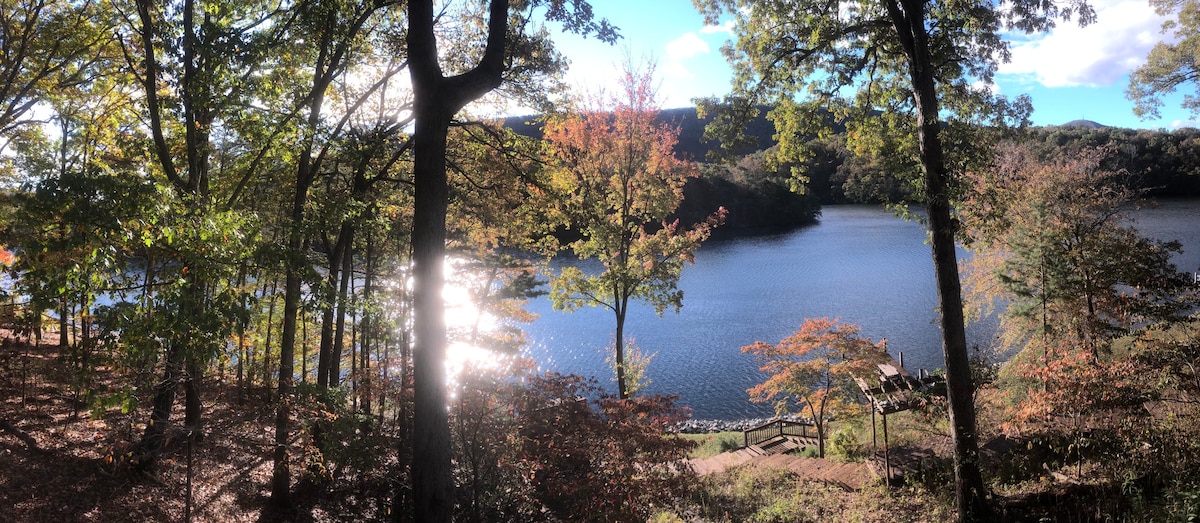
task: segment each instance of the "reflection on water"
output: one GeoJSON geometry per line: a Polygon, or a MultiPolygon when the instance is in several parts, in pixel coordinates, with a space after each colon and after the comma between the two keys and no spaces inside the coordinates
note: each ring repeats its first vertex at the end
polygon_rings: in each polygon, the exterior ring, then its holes
{"type": "MultiPolygon", "coordinates": [[[[895,218],[889,211],[871,206],[828,206],[823,209],[821,224],[786,233],[708,243],[696,254],[696,264],[685,268],[679,287],[685,292],[682,313],[656,317],[651,308],[638,304],[630,309],[626,330],[647,353],[659,353],[649,366],[649,393],[680,394],[681,403],[691,407],[696,418],[736,419],[771,415],[771,406],[750,403],[746,391],[762,379],[753,358],[740,353],[740,348],[756,341],[776,342],[796,330],[804,318],[829,316],[860,324],[863,335],[873,339],[888,338],[891,352],[903,351],[908,368],[943,368],[932,262],[923,225],[895,218]]],[[[547,298],[532,301],[529,308],[542,317],[526,327],[531,342],[526,351],[544,369],[599,377],[602,383],[610,383],[611,371],[604,361],[615,324],[610,312],[593,307],[569,314],[553,310],[547,298]]],[[[1185,271],[1200,266],[1200,201],[1166,202],[1157,209],[1135,211],[1136,225],[1154,238],[1182,240],[1185,250],[1174,262],[1185,271]]],[[[986,347],[992,343],[995,321],[979,323],[968,328],[968,343],[986,347]]]]}

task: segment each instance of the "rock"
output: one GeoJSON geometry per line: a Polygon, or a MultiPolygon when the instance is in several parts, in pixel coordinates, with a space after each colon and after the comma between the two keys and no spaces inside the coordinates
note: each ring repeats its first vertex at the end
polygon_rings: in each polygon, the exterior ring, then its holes
{"type": "MultiPolygon", "coordinates": [[[[676,432],[687,434],[701,434],[734,431],[744,431],[775,420],[780,418],[749,418],[751,419],[730,420],[692,419],[681,423],[674,428],[676,432]]],[[[781,419],[796,421],[806,421],[806,418],[787,416],[781,419]]]]}

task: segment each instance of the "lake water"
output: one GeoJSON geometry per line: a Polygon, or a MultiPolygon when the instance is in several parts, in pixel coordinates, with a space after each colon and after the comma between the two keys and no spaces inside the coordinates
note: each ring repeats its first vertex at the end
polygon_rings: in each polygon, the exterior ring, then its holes
{"type": "MultiPolygon", "coordinates": [[[[825,206],[819,224],[780,234],[710,242],[697,252],[695,265],[685,267],[679,287],[685,292],[682,311],[657,317],[651,308],[639,304],[631,307],[625,330],[646,353],[657,353],[648,369],[649,393],[679,394],[681,404],[690,407],[694,418],[729,420],[773,415],[771,406],[749,402],[746,390],[763,379],[753,358],[740,352],[741,347],[760,340],[775,343],[795,331],[806,317],[834,317],[860,325],[863,335],[876,340],[887,337],[890,353],[903,352],[906,368],[943,368],[931,255],[923,225],[895,217],[891,212],[875,206],[825,206]]],[[[570,314],[553,310],[547,298],[540,298],[528,307],[541,318],[524,327],[531,340],[527,353],[544,369],[597,377],[602,384],[612,386],[612,372],[605,360],[605,347],[611,344],[615,324],[611,311],[591,307],[570,314]]],[[[1200,201],[1167,201],[1157,208],[1134,211],[1137,227],[1152,238],[1181,240],[1186,250],[1174,260],[1181,270],[1196,271],[1200,263],[1200,201]]],[[[969,326],[967,339],[971,345],[989,346],[994,335],[995,321],[969,326]]]]}

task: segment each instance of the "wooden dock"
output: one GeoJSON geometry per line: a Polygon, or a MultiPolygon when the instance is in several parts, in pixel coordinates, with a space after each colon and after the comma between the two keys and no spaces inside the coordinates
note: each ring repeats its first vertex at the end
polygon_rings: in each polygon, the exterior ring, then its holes
{"type": "Polygon", "coordinates": [[[887,415],[925,406],[930,396],[944,396],[946,392],[946,385],[944,376],[926,373],[922,368],[915,377],[902,366],[903,354],[898,361],[885,351],[882,355],[884,361],[875,366],[876,375],[867,377],[858,376],[854,379],[870,404],[872,417],[872,445],[875,450],[874,460],[886,483],[890,486],[895,470],[890,454],[887,423],[887,415]],[[883,450],[879,452],[876,431],[876,413],[882,417],[883,450]]]}

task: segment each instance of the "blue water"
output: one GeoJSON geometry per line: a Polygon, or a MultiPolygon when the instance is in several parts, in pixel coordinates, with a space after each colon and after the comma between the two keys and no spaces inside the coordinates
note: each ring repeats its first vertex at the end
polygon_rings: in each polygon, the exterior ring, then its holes
{"type": "MultiPolygon", "coordinates": [[[[685,267],[680,284],[685,302],[679,315],[668,311],[661,319],[647,305],[631,307],[625,330],[646,353],[657,353],[648,369],[649,393],[679,394],[681,403],[691,408],[693,417],[705,419],[737,419],[772,415],[772,407],[750,402],[746,390],[764,379],[752,357],[741,353],[739,348],[757,341],[776,342],[795,331],[806,317],[834,317],[860,325],[863,335],[875,340],[887,338],[891,354],[903,353],[906,368],[943,368],[931,255],[923,225],[895,217],[891,212],[875,206],[828,206],[823,209],[820,224],[781,234],[710,242],[697,252],[695,265],[685,267]]],[[[545,297],[528,306],[541,317],[525,327],[531,341],[527,351],[543,369],[598,377],[601,383],[612,386],[612,372],[605,360],[605,349],[612,341],[615,322],[610,311],[593,307],[572,313],[554,311],[545,297]]],[[[1174,260],[1182,270],[1195,271],[1200,264],[1200,201],[1164,202],[1158,209],[1134,211],[1137,226],[1151,238],[1182,240],[1186,251],[1174,260]]],[[[983,321],[968,327],[968,344],[990,347],[996,322],[983,321]]]]}

